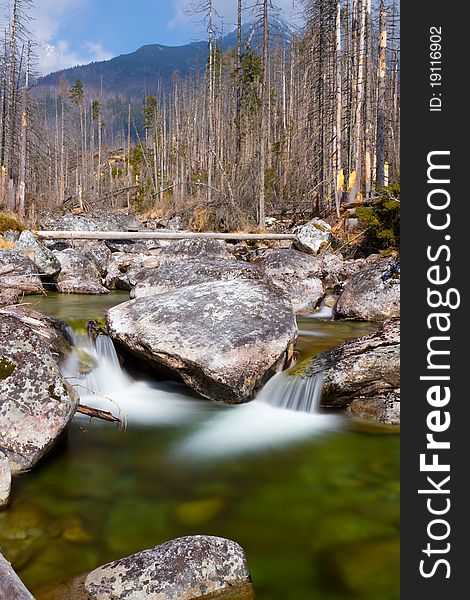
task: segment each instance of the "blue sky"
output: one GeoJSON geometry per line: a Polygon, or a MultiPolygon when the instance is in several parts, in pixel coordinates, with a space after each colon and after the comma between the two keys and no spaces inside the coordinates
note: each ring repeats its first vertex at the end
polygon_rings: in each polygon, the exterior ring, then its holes
{"type": "MultiPolygon", "coordinates": [[[[178,45],[201,39],[204,35],[204,28],[197,23],[197,19],[186,16],[183,10],[190,0],[35,0],[36,10],[30,26],[33,30],[38,41],[39,70],[44,73],[96,60],[105,60],[117,55],[134,51],[144,44],[157,43],[169,45],[178,45]]],[[[214,0],[218,12],[223,17],[224,29],[228,31],[234,29],[237,0],[214,0]]],[[[277,0],[277,4],[283,8],[285,17],[290,17],[296,0],[277,0]]]]}

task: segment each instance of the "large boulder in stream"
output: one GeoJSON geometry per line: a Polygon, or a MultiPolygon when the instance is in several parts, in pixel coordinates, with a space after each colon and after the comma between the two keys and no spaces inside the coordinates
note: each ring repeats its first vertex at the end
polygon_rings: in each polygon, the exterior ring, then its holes
{"type": "Polygon", "coordinates": [[[253,588],[244,551],[236,542],[218,537],[197,535],[175,539],[155,547],[115,561],[98,568],[86,576],[76,580],[69,591],[67,597],[77,600],[196,600],[252,600],[254,596],[253,588]]]}
{"type": "Polygon", "coordinates": [[[109,259],[107,265],[107,272],[105,284],[108,289],[115,289],[129,291],[136,285],[138,275],[143,273],[144,271],[149,274],[160,265],[160,259],[156,256],[147,254],[131,253],[113,253],[109,259]]]}
{"type": "Polygon", "coordinates": [[[400,316],[400,274],[399,263],[394,259],[388,258],[374,260],[371,265],[367,266],[351,276],[345,285],[343,291],[338,300],[335,310],[335,317],[340,318],[347,318],[374,321],[381,321],[387,319],[395,318],[400,316]]]}
{"type": "Polygon", "coordinates": [[[0,553],[0,600],[33,600],[35,599],[21,581],[13,569],[10,563],[0,553]]]}
{"type": "Polygon", "coordinates": [[[39,275],[37,266],[26,256],[15,250],[0,250],[0,290],[7,289],[15,289],[26,294],[35,294],[42,293],[44,289],[39,275]]]}
{"type": "Polygon", "coordinates": [[[25,230],[21,234],[17,243],[16,244],[15,249],[31,259],[36,266],[39,273],[48,278],[53,278],[58,275],[61,269],[61,266],[59,261],[52,251],[39,241],[37,239],[31,231],[25,230]]]}
{"type": "Polygon", "coordinates": [[[277,250],[268,250],[252,260],[264,273],[290,297],[296,312],[312,311],[317,306],[324,294],[324,289],[321,279],[321,263],[317,258],[293,249],[281,249],[277,250]]]}
{"type": "Polygon", "coordinates": [[[28,310],[23,307],[14,307],[14,309],[0,309],[0,446],[9,458],[12,473],[30,470],[55,442],[68,425],[74,414],[78,401],[78,394],[61,375],[58,362],[71,348],[64,334],[64,325],[60,322],[44,317],[37,312],[28,310]]]}
{"type": "Polygon", "coordinates": [[[61,271],[58,277],[57,284],[58,291],[63,293],[86,294],[93,294],[97,295],[110,293],[102,284],[102,280],[97,265],[79,251],[71,248],[60,251],[53,251],[61,265],[61,271]]]}
{"type": "Polygon", "coordinates": [[[166,263],[154,270],[145,269],[137,274],[135,278],[135,286],[131,292],[131,298],[136,298],[169,292],[183,287],[215,281],[247,280],[261,280],[264,276],[262,271],[256,266],[240,261],[194,259],[186,261],[175,261],[171,263],[166,263]]]}
{"type": "Polygon", "coordinates": [[[374,421],[394,424],[399,423],[400,405],[400,321],[396,319],[384,322],[376,333],[348,341],[333,349],[320,354],[299,366],[296,376],[312,378],[323,371],[324,377],[322,405],[326,406],[343,407],[349,406],[350,412],[374,421]]]}
{"type": "Polygon", "coordinates": [[[268,282],[240,280],[212,282],[183,288],[164,294],[134,299],[109,310],[107,317],[110,336],[132,353],[148,362],[155,368],[183,379],[188,385],[207,398],[228,403],[240,403],[249,400],[257,390],[284,362],[286,353],[290,354],[297,332],[295,317],[290,300],[275,286],[268,282]]]}

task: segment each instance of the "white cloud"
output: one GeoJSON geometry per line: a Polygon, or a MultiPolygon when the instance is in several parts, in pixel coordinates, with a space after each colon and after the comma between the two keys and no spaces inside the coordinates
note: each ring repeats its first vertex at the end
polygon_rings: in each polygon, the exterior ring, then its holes
{"type": "Polygon", "coordinates": [[[93,61],[106,60],[112,58],[112,54],[106,51],[101,44],[91,41],[84,41],[77,47],[72,47],[70,41],[61,37],[61,26],[69,19],[73,18],[76,13],[85,10],[90,3],[90,0],[35,0],[35,6],[34,17],[29,26],[38,44],[36,51],[38,59],[38,69],[41,74],[45,74],[80,64],[85,64],[93,61]]]}

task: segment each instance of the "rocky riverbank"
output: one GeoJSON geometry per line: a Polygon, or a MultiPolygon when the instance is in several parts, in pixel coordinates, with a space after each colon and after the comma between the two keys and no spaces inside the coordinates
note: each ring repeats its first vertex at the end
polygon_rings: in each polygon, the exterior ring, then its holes
{"type": "MultiPolygon", "coordinates": [[[[333,237],[330,229],[315,222],[298,231],[299,241],[251,245],[213,240],[147,241],[65,241],[41,243],[29,230],[12,236],[11,247],[0,251],[0,506],[8,504],[12,476],[31,469],[66,431],[78,405],[78,393],[61,374],[61,364],[72,350],[64,323],[48,318],[19,304],[24,294],[42,294],[51,289],[64,294],[107,294],[113,289],[129,290],[132,299],[111,309],[107,316],[108,333],[123,353],[160,374],[182,380],[197,393],[209,399],[230,404],[248,402],[273,374],[292,362],[297,334],[296,315],[314,311],[333,291],[338,300],[334,309],[334,318],[376,321],[381,324],[377,333],[344,344],[297,367],[293,376],[314,378],[321,370],[324,374],[323,406],[346,409],[360,418],[390,424],[399,424],[399,304],[400,282],[399,263],[394,259],[375,256],[357,260],[344,259],[338,252],[332,252],[333,237]]],[[[138,229],[140,225],[123,219],[104,221],[71,217],[54,226],[77,230],[138,229]]],[[[249,598],[246,571],[239,596],[229,595],[232,583],[213,598],[249,598]]],[[[105,598],[82,582],[81,594],[73,597],[105,598]]],[[[206,581],[199,589],[214,589],[206,581]]],[[[144,573],[143,580],[154,581],[144,573]]]]}

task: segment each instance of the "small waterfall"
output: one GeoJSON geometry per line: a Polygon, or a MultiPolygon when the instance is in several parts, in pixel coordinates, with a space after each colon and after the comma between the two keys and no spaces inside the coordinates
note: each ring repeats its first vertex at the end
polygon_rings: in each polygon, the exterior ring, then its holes
{"type": "Polygon", "coordinates": [[[197,415],[205,411],[204,403],[193,398],[182,384],[171,382],[157,382],[135,381],[122,369],[112,340],[108,336],[100,335],[93,342],[88,336],[80,335],[75,337],[76,350],[63,367],[63,371],[68,380],[77,390],[80,396],[80,403],[96,409],[107,411],[120,418],[127,425],[178,425],[192,420],[197,415]],[[79,373],[85,357],[89,372],[79,373]]]}
{"type": "Polygon", "coordinates": [[[275,374],[263,388],[257,396],[257,400],[277,407],[300,412],[311,413],[318,413],[320,406],[324,376],[322,372],[313,377],[304,378],[291,375],[287,371],[275,374]]]}

